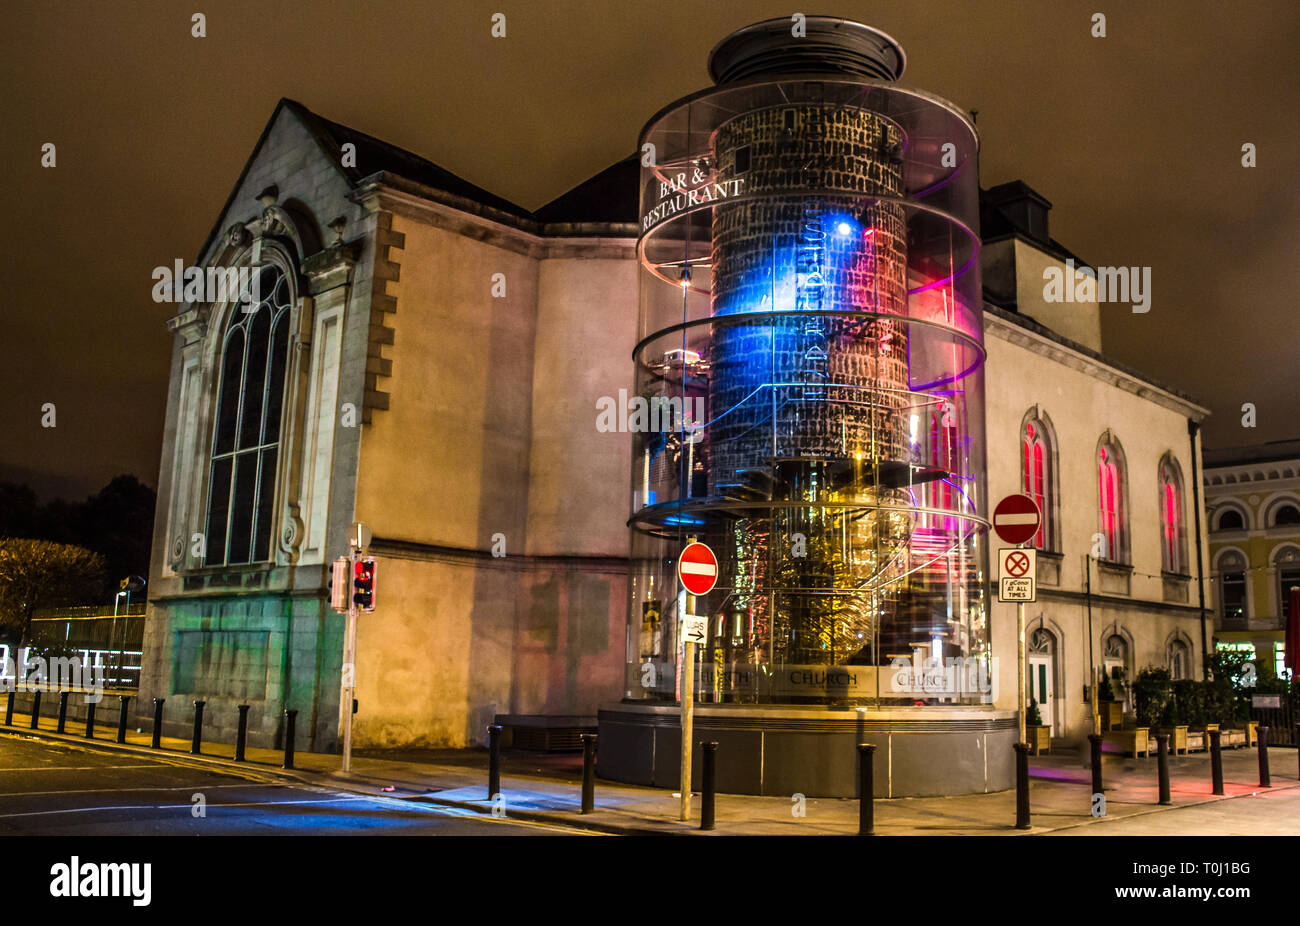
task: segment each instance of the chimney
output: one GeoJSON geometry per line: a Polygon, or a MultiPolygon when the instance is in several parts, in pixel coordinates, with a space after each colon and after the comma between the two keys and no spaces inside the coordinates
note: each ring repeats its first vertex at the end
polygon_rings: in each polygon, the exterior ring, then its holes
{"type": "Polygon", "coordinates": [[[984,195],[985,202],[994,207],[1014,226],[1015,230],[1028,237],[1043,244],[1049,244],[1048,213],[1053,205],[1022,181],[1017,180],[996,186],[986,191],[984,195]]]}

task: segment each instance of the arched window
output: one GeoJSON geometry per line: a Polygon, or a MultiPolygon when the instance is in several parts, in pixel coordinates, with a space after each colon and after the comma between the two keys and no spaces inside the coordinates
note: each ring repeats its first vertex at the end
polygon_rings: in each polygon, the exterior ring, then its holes
{"type": "Polygon", "coordinates": [[[1127,519],[1126,478],[1122,453],[1114,440],[1105,440],[1099,445],[1097,462],[1098,473],[1100,530],[1103,540],[1102,560],[1126,564],[1128,555],[1127,542],[1127,519]]]}
{"type": "Polygon", "coordinates": [[[1053,551],[1055,534],[1054,509],[1056,487],[1055,482],[1054,457],[1050,430],[1044,422],[1037,418],[1032,418],[1023,425],[1021,438],[1022,474],[1022,492],[1035,500],[1041,515],[1040,529],[1032,542],[1036,548],[1053,551]]]}
{"type": "Polygon", "coordinates": [[[1216,526],[1216,530],[1221,531],[1245,530],[1245,523],[1241,512],[1234,508],[1227,508],[1219,515],[1216,526]]]}
{"type": "Polygon", "coordinates": [[[1271,526],[1300,525],[1300,508],[1289,502],[1277,506],[1273,509],[1272,516],[1271,526]]]}
{"type": "Polygon", "coordinates": [[[1246,560],[1238,551],[1229,550],[1223,552],[1218,559],[1217,568],[1220,590],[1220,615],[1223,621],[1230,622],[1246,620],[1247,613],[1246,560]]]}
{"type": "Polygon", "coordinates": [[[1162,567],[1165,572],[1182,575],[1187,573],[1186,543],[1183,510],[1183,494],[1181,472],[1176,460],[1170,454],[1166,454],[1159,467],[1159,475],[1162,545],[1162,567]]]}
{"type": "Polygon", "coordinates": [[[280,268],[270,264],[259,271],[256,303],[249,301],[233,307],[223,337],[209,482],[205,566],[269,561],[274,511],[274,497],[288,349],[291,294],[289,281],[280,268]]]}
{"type": "Polygon", "coordinates": [[[1190,649],[1183,640],[1175,640],[1170,643],[1167,656],[1170,675],[1173,679],[1190,678],[1190,649]]]}
{"type": "Polygon", "coordinates": [[[1276,553],[1273,561],[1278,583],[1278,611],[1284,628],[1289,620],[1293,593],[1300,588],[1300,552],[1292,545],[1276,553]]]}

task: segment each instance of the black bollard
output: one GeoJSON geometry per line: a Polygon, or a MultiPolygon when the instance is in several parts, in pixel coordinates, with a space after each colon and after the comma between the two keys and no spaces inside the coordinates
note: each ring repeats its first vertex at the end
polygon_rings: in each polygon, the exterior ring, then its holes
{"type": "Polygon", "coordinates": [[[1221,741],[1220,742],[1221,732],[1217,730],[1209,731],[1210,739],[1212,782],[1212,793],[1216,795],[1225,795],[1222,764],[1221,741]]]}
{"type": "Polygon", "coordinates": [[[202,700],[194,700],[194,717],[192,739],[191,754],[199,755],[201,751],[201,731],[203,713],[206,702],[202,700]]]}
{"type": "MultiPolygon", "coordinates": [[[[1298,765],[1300,765],[1300,723],[1296,723],[1294,733],[1294,743],[1297,747],[1298,761],[1298,765]]],[[[1298,777],[1300,777],[1300,771],[1298,771],[1298,777]]]]}
{"type": "Polygon", "coordinates": [[[10,689],[8,696],[4,722],[6,726],[12,726],[13,722],[14,704],[16,691],[10,689]]]}
{"type": "Polygon", "coordinates": [[[64,691],[60,693],[60,698],[58,718],[56,732],[63,735],[66,731],[66,722],[68,701],[70,696],[70,692],[64,691]]]}
{"type": "Polygon", "coordinates": [[[94,739],[94,723],[96,703],[92,701],[86,701],[87,712],[85,738],[94,739]]]}
{"type": "Polygon", "coordinates": [[[1012,745],[1016,752],[1016,818],[1015,829],[1031,829],[1028,761],[1030,746],[1026,743],[1016,743],[1012,745]]]}
{"type": "Polygon", "coordinates": [[[1088,735],[1090,746],[1092,789],[1092,795],[1103,793],[1102,766],[1102,735],[1093,733],[1088,735]]]}
{"type": "Polygon", "coordinates": [[[488,801],[494,800],[496,795],[500,793],[500,735],[503,729],[501,725],[493,724],[488,726],[489,742],[489,766],[488,801]]]}
{"type": "Polygon", "coordinates": [[[1259,787],[1264,788],[1271,788],[1271,781],[1267,748],[1270,729],[1268,726],[1258,726],[1257,730],[1259,773],[1259,787]]]}
{"type": "Polygon", "coordinates": [[[128,707],[131,696],[125,695],[119,695],[120,701],[117,736],[116,742],[120,744],[126,742],[126,734],[128,714],[128,707]]]}
{"type": "Polygon", "coordinates": [[[249,704],[238,705],[239,716],[238,721],[236,745],[234,757],[235,761],[245,761],[245,754],[248,712],[250,708],[249,704]]]}
{"type": "Polygon", "coordinates": [[[282,769],[294,769],[294,755],[296,732],[296,718],[298,711],[286,709],[284,713],[286,722],[284,746],[284,760],[282,769]]]}
{"type": "Polygon", "coordinates": [[[713,741],[701,742],[704,751],[703,758],[701,804],[701,830],[713,830],[715,826],[716,761],[718,743],[713,741]]]}
{"type": "Polygon", "coordinates": [[[595,762],[597,739],[597,734],[581,734],[580,738],[583,745],[583,771],[581,801],[581,814],[587,814],[592,813],[594,809],[594,796],[595,762]]]}
{"type": "Polygon", "coordinates": [[[1156,733],[1158,748],[1158,783],[1159,795],[1158,804],[1163,805],[1171,805],[1170,784],[1168,760],[1168,745],[1169,735],[1165,733],[1156,733]]]}
{"type": "Polygon", "coordinates": [[[162,728],[163,708],[165,702],[165,698],[154,698],[154,720],[152,734],[152,748],[156,749],[160,748],[160,741],[162,728]]]}
{"type": "Polygon", "coordinates": [[[859,760],[859,787],[860,807],[858,836],[874,835],[874,803],[873,758],[876,747],[874,744],[858,744],[859,760]]]}
{"type": "Polygon", "coordinates": [[[33,691],[33,701],[30,726],[31,729],[38,729],[38,723],[40,711],[41,691],[39,688],[33,691]]]}

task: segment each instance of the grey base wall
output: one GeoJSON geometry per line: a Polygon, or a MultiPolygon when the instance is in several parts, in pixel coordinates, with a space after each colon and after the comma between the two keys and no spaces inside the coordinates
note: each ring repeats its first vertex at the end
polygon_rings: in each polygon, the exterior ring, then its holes
{"type": "MultiPolygon", "coordinates": [[[[725,793],[819,797],[856,797],[858,792],[857,743],[874,743],[873,786],[876,797],[938,796],[1002,791],[1014,787],[1014,744],[1018,737],[1015,712],[986,709],[938,708],[874,710],[713,705],[696,707],[693,724],[695,742],[717,741],[717,789],[725,793]]],[[[599,739],[598,772],[602,778],[629,783],[676,789],[680,783],[681,742],[680,709],[676,704],[623,703],[602,706],[598,714],[599,739]]],[[[692,788],[701,787],[701,748],[693,751],[692,788]]]]}

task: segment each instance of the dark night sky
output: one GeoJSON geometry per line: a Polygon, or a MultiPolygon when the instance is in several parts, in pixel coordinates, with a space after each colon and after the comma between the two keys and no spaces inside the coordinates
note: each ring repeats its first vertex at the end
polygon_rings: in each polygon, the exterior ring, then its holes
{"type": "MultiPolygon", "coordinates": [[[[151,302],[152,267],[193,260],[279,97],[291,96],[326,117],[403,146],[525,207],[535,208],[632,151],[644,119],[675,98],[708,85],[705,56],[721,36],[752,21],[794,13],[788,0],[527,0],[243,2],[11,3],[0,13],[6,125],[0,145],[9,201],[2,233],[7,266],[0,361],[4,387],[0,480],[26,481],[43,494],[86,495],[122,471],[156,485],[170,353],[164,322],[174,307],[151,302]],[[207,38],[190,38],[192,10],[207,14],[207,38]],[[490,15],[506,13],[508,37],[490,38],[490,15]],[[57,144],[58,167],[40,168],[41,144],[57,144]],[[57,403],[57,428],[39,426],[45,402],[57,403]]],[[[803,10],[861,20],[893,34],[909,53],[904,81],[980,112],[982,185],[1022,178],[1052,202],[1051,234],[1091,264],[1152,266],[1152,311],[1141,316],[1124,305],[1102,308],[1105,352],[1201,399],[1210,408],[1208,447],[1300,436],[1300,344],[1295,337],[1293,272],[1300,252],[1300,117],[1300,4],[1281,2],[839,2],[803,10]],[[1089,18],[1098,9],[1108,15],[1108,37],[1092,39],[1089,18]],[[1241,403],[1258,405],[1258,429],[1240,428],[1241,403]],[[1259,167],[1240,166],[1242,143],[1257,145],[1259,167]]]]}

